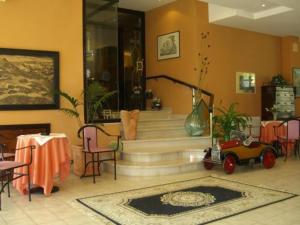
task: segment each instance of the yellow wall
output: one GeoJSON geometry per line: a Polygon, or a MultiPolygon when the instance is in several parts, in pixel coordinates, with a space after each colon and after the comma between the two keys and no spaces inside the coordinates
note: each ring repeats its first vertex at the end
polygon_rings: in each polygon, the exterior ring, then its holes
{"type": "MultiPolygon", "coordinates": [[[[83,87],[82,35],[82,0],[53,0],[49,1],[43,0],[25,0],[17,1],[13,0],[0,4],[0,47],[7,48],[59,51],[60,55],[60,88],[73,96],[80,97],[83,87]]],[[[41,123],[51,123],[52,132],[65,132],[71,139],[73,143],[77,143],[76,132],[78,128],[75,120],[66,116],[61,112],[57,110],[25,110],[23,111],[0,111],[0,124],[18,124],[41,123]]],[[[66,102],[62,101],[61,105],[66,107],[66,102]]]]}
{"type": "MultiPolygon", "coordinates": [[[[209,56],[211,63],[208,76],[203,83],[203,87],[216,95],[216,105],[222,98],[224,106],[237,100],[240,104],[239,109],[252,115],[260,115],[260,86],[271,79],[271,77],[281,71],[281,46],[290,46],[290,41],[281,43],[281,39],[277,37],[220,26],[208,24],[207,19],[207,5],[194,0],[180,0],[146,13],[146,59],[148,75],[167,74],[196,85],[199,77],[195,69],[199,64],[197,55],[200,48],[200,33],[210,31],[210,42],[212,46],[209,52],[209,56]],[[181,40],[181,58],[158,61],[156,47],[158,35],[167,33],[180,30],[181,40]],[[244,71],[255,72],[257,77],[257,94],[235,95],[235,75],[236,71],[244,71]]],[[[72,95],[79,98],[83,88],[82,33],[82,9],[81,0],[35,0],[17,1],[13,0],[0,4],[0,25],[1,29],[0,42],[0,48],[12,48],[60,51],[60,88],[72,95]]],[[[25,110],[21,111],[0,111],[0,124],[51,123],[52,132],[65,132],[71,139],[73,143],[80,143],[75,134],[78,128],[75,120],[66,116],[57,110],[25,110]]],[[[165,81],[158,86],[159,82],[152,81],[147,84],[160,94],[164,105],[173,107],[175,112],[186,113],[191,109],[191,91],[184,88],[165,81]]],[[[284,51],[290,58],[283,64],[283,68],[295,66],[300,67],[299,53],[295,54],[288,51],[284,51]]],[[[110,130],[118,132],[117,126],[106,127],[110,130]]],[[[60,106],[64,107],[68,104],[62,99],[60,106]]]]}
{"type": "MultiPolygon", "coordinates": [[[[300,68],[300,42],[298,37],[285,37],[281,39],[282,55],[282,64],[283,72],[285,79],[289,81],[289,83],[292,83],[293,79],[292,70],[294,68],[300,68]],[[293,45],[297,45],[295,47],[297,46],[298,50],[293,50],[293,45]]],[[[300,98],[296,98],[296,115],[299,116],[300,114],[300,98]]]]}
{"type": "MultiPolygon", "coordinates": [[[[146,54],[147,76],[162,74],[166,74],[195,85],[197,85],[198,79],[198,72],[193,69],[199,66],[197,53],[201,51],[201,32],[210,32],[209,42],[212,46],[207,52],[210,62],[209,71],[206,77],[202,82],[202,87],[207,90],[215,94],[215,105],[219,105],[222,100],[222,105],[226,106],[232,102],[239,102],[239,110],[250,115],[260,115],[260,88],[264,82],[269,82],[273,76],[281,72],[281,38],[273,36],[210,24],[208,22],[208,15],[207,4],[194,0],[178,0],[175,2],[167,5],[150,11],[146,13],[146,54]],[[178,30],[180,31],[181,53],[180,58],[157,61],[157,36],[178,30]],[[252,72],[256,74],[256,94],[236,94],[235,87],[236,72],[252,72]]],[[[162,99],[163,105],[171,107],[178,113],[188,113],[191,109],[191,91],[164,81],[148,81],[147,87],[153,89],[155,94],[159,95],[162,99]]]]}

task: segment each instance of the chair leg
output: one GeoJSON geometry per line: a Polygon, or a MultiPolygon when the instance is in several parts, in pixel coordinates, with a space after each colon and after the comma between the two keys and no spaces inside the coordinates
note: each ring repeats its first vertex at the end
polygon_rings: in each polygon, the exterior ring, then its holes
{"type": "Polygon", "coordinates": [[[100,164],[101,166],[100,161],[99,154],[101,153],[97,153],[97,157],[98,167],[98,175],[100,176],[101,175],[100,170],[100,164]]]}
{"type": "Polygon", "coordinates": [[[84,151],[84,165],[85,167],[83,175],[82,174],[81,178],[85,176],[86,174],[87,165],[86,160],[86,154],[84,151]]]}
{"type": "Polygon", "coordinates": [[[4,180],[4,173],[3,175],[2,171],[0,171],[1,185],[1,192],[5,190],[3,190],[4,183],[3,178],[4,180]]]}
{"type": "Polygon", "coordinates": [[[114,178],[116,181],[116,151],[114,151],[114,178]]]}
{"type": "Polygon", "coordinates": [[[288,156],[288,144],[284,145],[283,145],[285,149],[285,156],[284,161],[286,161],[288,156]]]}
{"type": "Polygon", "coordinates": [[[29,201],[31,201],[31,195],[30,180],[30,169],[28,165],[27,167],[28,175],[27,173],[28,179],[28,191],[29,201]]]}
{"type": "Polygon", "coordinates": [[[7,175],[7,181],[8,193],[8,197],[10,197],[10,184],[9,186],[10,182],[10,176],[12,176],[13,172],[12,174],[8,172],[6,175],[7,175]]]}
{"type": "Polygon", "coordinates": [[[0,194],[0,212],[1,210],[1,196],[3,189],[3,184],[4,186],[3,179],[3,174],[1,170],[0,172],[1,183],[0,194]]]}
{"type": "Polygon", "coordinates": [[[92,165],[93,169],[92,167],[93,177],[93,183],[95,183],[95,167],[94,169],[95,164],[94,153],[92,153],[92,165]]]}

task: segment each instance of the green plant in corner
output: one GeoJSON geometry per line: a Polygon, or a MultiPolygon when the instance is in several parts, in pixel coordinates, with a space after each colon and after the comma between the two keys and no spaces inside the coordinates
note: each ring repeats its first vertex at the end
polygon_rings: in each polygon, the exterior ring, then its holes
{"type": "Polygon", "coordinates": [[[90,83],[87,88],[83,93],[85,95],[85,99],[87,107],[87,121],[89,122],[93,122],[99,118],[98,114],[104,109],[106,101],[118,92],[114,91],[108,92],[106,88],[102,86],[99,82],[95,81],[91,83],[90,83]]]}
{"type": "Polygon", "coordinates": [[[82,121],[81,123],[80,115],[78,111],[78,106],[83,104],[79,102],[79,100],[60,90],[58,93],[59,93],[59,95],[66,99],[71,105],[71,108],[61,108],[59,109],[67,115],[71,117],[77,118],[76,119],[79,127],[83,126],[82,125],[82,121]]]}
{"type": "Polygon", "coordinates": [[[233,130],[240,130],[240,128],[245,129],[247,125],[247,122],[251,121],[251,117],[245,114],[237,112],[236,109],[236,105],[237,107],[238,103],[231,103],[228,108],[223,107],[221,108],[216,108],[216,109],[220,114],[213,117],[213,121],[214,125],[213,130],[213,136],[216,137],[223,137],[225,141],[229,140],[230,136],[230,132],[233,130]]]}

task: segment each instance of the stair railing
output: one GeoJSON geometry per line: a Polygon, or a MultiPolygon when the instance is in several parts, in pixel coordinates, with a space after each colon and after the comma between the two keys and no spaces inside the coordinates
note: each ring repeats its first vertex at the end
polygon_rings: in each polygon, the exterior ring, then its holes
{"type": "Polygon", "coordinates": [[[155,75],[157,76],[152,76],[146,77],[146,81],[147,80],[155,79],[153,80],[164,79],[169,80],[177,84],[179,84],[188,88],[192,89],[193,97],[193,105],[195,102],[195,96],[197,91],[201,91],[201,93],[208,96],[209,98],[209,105],[208,103],[209,112],[213,113],[213,106],[214,98],[214,94],[211,93],[205,90],[195,86],[196,85],[189,84],[185,82],[174,78],[167,75],[155,75]]]}
{"type": "MultiPolygon", "coordinates": [[[[207,91],[196,86],[174,78],[167,75],[157,75],[155,76],[150,76],[146,77],[146,80],[152,80],[152,79],[156,80],[161,79],[165,79],[181,85],[186,87],[192,89],[193,106],[195,105],[196,99],[196,95],[197,91],[201,91],[201,93],[209,97],[209,102],[208,106],[210,123],[210,135],[212,138],[212,128],[213,108],[214,98],[214,94],[207,91]]],[[[213,139],[212,140],[213,142],[213,139]]]]}

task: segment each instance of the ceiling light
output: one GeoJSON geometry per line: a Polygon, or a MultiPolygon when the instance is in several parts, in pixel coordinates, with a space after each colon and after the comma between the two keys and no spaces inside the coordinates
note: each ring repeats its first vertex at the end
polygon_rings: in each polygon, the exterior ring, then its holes
{"type": "Polygon", "coordinates": [[[263,3],[262,2],[261,7],[265,8],[267,6],[265,5],[267,4],[263,3]]]}

